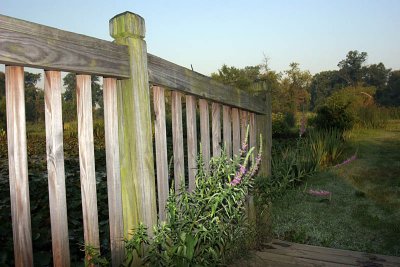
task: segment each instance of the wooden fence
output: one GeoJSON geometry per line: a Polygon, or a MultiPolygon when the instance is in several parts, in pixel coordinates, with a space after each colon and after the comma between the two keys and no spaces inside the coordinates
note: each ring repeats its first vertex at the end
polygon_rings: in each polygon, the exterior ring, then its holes
{"type": "Polygon", "coordinates": [[[110,34],[116,41],[110,42],[0,15],[0,64],[6,64],[6,85],[7,127],[10,189],[15,262],[16,266],[33,266],[26,135],[24,95],[24,66],[45,69],[44,85],[45,105],[46,143],[53,260],[55,266],[70,266],[63,146],[61,70],[76,73],[76,83],[80,173],[85,244],[99,246],[99,235],[94,155],[91,89],[91,75],[103,76],[103,89],[110,238],[113,266],[119,266],[124,256],[123,237],[141,221],[150,226],[165,218],[165,205],[169,190],[167,152],[165,98],[165,90],[171,90],[174,173],[175,188],[186,186],[184,176],[187,167],[189,180],[188,191],[195,188],[196,158],[199,149],[196,135],[200,134],[202,152],[206,162],[212,156],[221,153],[221,143],[225,144],[228,155],[236,154],[244,137],[246,125],[250,124],[250,144],[255,145],[258,134],[263,134],[264,150],[261,168],[263,176],[270,173],[271,125],[271,106],[268,94],[256,97],[238,89],[221,84],[205,76],[150,54],[146,51],[144,19],[135,14],[126,12],[116,16],[110,20],[110,34]],[[183,149],[182,98],[186,103],[187,151],[183,149]],[[156,172],[154,166],[152,136],[152,122],[155,130],[156,172]],[[200,131],[196,126],[196,111],[199,107],[200,131]],[[155,109],[155,122],[151,121],[151,108],[155,109]],[[153,90],[154,107],[151,107],[150,90],[153,90]],[[211,136],[210,131],[210,108],[211,112],[211,136]],[[186,151],[188,163],[184,162],[186,151]]]}

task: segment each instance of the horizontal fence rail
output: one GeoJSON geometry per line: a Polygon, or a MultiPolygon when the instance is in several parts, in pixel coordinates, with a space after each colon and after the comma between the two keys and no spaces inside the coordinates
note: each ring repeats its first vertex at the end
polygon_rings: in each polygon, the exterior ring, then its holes
{"type": "MultiPolygon", "coordinates": [[[[56,70],[124,79],[130,78],[129,56],[127,47],[103,40],[42,25],[6,16],[0,14],[0,63],[8,65],[18,65],[49,70],[56,70]]],[[[149,82],[173,90],[177,90],[220,103],[261,114],[266,114],[265,99],[261,97],[255,97],[246,92],[236,88],[222,84],[208,77],[148,53],[147,57],[149,82]]]]}

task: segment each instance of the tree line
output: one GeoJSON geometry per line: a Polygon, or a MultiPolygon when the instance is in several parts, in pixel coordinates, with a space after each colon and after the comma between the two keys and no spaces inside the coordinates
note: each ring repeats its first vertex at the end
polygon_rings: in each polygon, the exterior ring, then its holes
{"type": "MultiPolygon", "coordinates": [[[[294,113],[301,111],[314,111],[324,103],[326,99],[334,93],[347,88],[358,88],[369,87],[368,92],[372,92],[375,103],[384,106],[400,106],[400,70],[393,70],[386,68],[382,62],[375,64],[366,65],[367,53],[355,50],[348,52],[345,58],[337,63],[338,70],[322,71],[313,75],[307,70],[302,70],[299,63],[294,62],[290,64],[288,69],[282,72],[278,72],[270,69],[266,57],[263,64],[241,68],[224,65],[216,72],[211,74],[212,78],[221,82],[255,94],[260,93],[253,90],[253,84],[260,81],[265,82],[272,93],[272,104],[273,112],[294,113]]],[[[44,94],[43,89],[38,87],[38,83],[42,77],[41,73],[36,74],[25,72],[25,86],[26,118],[28,122],[36,123],[44,121],[44,94]]],[[[76,120],[76,83],[75,74],[69,73],[62,79],[65,90],[62,96],[63,105],[63,121],[68,122],[76,120]]],[[[92,103],[95,117],[102,118],[103,107],[102,90],[99,77],[92,75],[92,103]]],[[[0,129],[6,129],[5,74],[0,71],[0,129]]]]}
{"type": "MultiPolygon", "coordinates": [[[[26,121],[32,123],[44,123],[45,114],[44,93],[43,89],[38,87],[38,84],[42,77],[41,73],[33,74],[35,73],[25,72],[24,75],[25,97],[25,105],[26,121]]],[[[64,123],[74,121],[76,120],[76,113],[77,109],[76,104],[76,75],[73,73],[68,73],[63,79],[63,85],[65,89],[62,95],[62,99],[63,119],[64,123]]],[[[97,76],[91,76],[92,86],[92,104],[94,112],[94,117],[97,118],[102,117],[103,109],[103,99],[102,88],[100,84],[100,78],[97,76]]],[[[5,85],[5,74],[0,71],[0,129],[6,129],[6,108],[5,85]]]]}
{"type": "Polygon", "coordinates": [[[355,50],[348,52],[345,59],[338,62],[338,70],[322,71],[313,75],[307,70],[300,69],[300,64],[295,62],[291,63],[288,69],[282,72],[278,72],[270,69],[268,63],[268,59],[265,59],[263,64],[241,68],[231,67],[224,65],[216,72],[212,74],[213,78],[225,84],[231,85],[256,94],[252,89],[252,85],[256,82],[265,82],[272,93],[272,104],[273,112],[283,112],[314,111],[324,103],[326,99],[334,93],[346,88],[354,88],[373,87],[374,101],[378,104],[384,106],[400,106],[400,70],[393,70],[389,69],[382,63],[366,65],[367,53],[355,50]]]}

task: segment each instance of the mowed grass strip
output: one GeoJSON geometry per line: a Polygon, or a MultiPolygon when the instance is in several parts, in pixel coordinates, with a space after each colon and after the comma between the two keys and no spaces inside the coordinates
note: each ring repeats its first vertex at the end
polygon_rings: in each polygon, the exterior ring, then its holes
{"type": "Polygon", "coordinates": [[[400,121],[392,121],[388,129],[368,130],[362,129],[354,131],[348,144],[347,153],[349,157],[357,151],[357,159],[349,164],[327,170],[310,177],[303,185],[296,189],[288,191],[283,197],[276,200],[272,206],[272,229],[274,237],[290,241],[314,245],[391,255],[400,256],[400,162],[400,121]],[[306,192],[310,189],[325,190],[332,192],[332,198],[311,196],[306,192]]]}

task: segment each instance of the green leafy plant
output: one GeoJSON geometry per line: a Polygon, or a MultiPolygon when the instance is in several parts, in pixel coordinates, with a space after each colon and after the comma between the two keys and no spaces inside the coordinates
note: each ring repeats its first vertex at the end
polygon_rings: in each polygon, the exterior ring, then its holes
{"type": "Polygon", "coordinates": [[[352,113],[348,111],[348,103],[344,104],[339,103],[334,105],[326,105],[319,108],[317,112],[317,115],[314,120],[315,126],[319,129],[324,130],[337,129],[343,132],[343,131],[351,129],[355,123],[355,118],[352,113]]]}
{"type": "Polygon", "coordinates": [[[83,248],[86,254],[85,267],[94,266],[109,266],[110,264],[108,260],[104,257],[101,257],[100,253],[100,249],[95,247],[91,245],[84,245],[83,248]]]}
{"type": "MultiPolygon", "coordinates": [[[[152,237],[148,236],[146,227],[142,224],[132,231],[132,237],[126,241],[126,257],[124,266],[140,265],[159,266],[216,266],[228,263],[235,257],[248,249],[251,242],[249,239],[252,229],[246,217],[246,198],[253,187],[253,178],[257,173],[261,159],[262,147],[260,147],[258,155],[254,157],[254,148],[248,149],[248,136],[242,146],[240,154],[233,159],[228,158],[224,151],[219,157],[214,157],[210,160],[209,169],[205,169],[205,165],[201,153],[198,159],[198,169],[196,177],[196,187],[191,193],[184,188],[176,193],[172,188],[166,206],[167,222],[160,222],[154,227],[152,237]]],[[[94,254],[93,259],[97,259],[98,255],[94,254]]]]}

